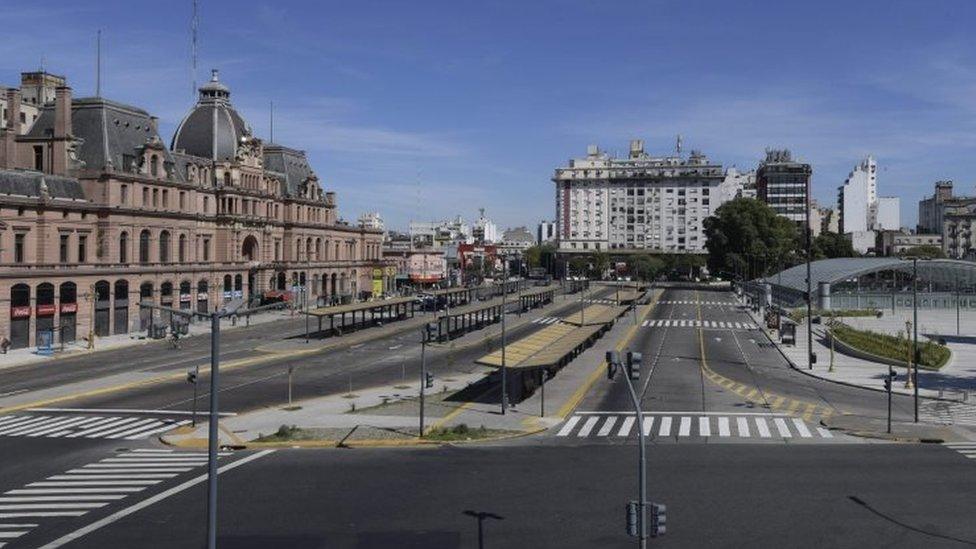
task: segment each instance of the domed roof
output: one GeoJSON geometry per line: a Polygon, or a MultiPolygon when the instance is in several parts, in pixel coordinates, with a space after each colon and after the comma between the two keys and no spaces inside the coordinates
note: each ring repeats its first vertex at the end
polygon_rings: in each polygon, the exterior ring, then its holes
{"type": "Polygon", "coordinates": [[[211,80],[199,88],[200,95],[197,103],[180,124],[174,135],[171,148],[175,151],[182,150],[191,155],[211,159],[216,161],[231,160],[235,158],[238,146],[243,138],[251,135],[251,128],[232,106],[229,101],[230,89],[218,80],[218,70],[213,70],[211,80]]]}

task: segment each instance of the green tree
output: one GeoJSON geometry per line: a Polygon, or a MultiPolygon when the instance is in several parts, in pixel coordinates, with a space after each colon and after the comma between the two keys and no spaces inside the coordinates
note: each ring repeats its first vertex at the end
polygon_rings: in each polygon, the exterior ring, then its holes
{"type": "Polygon", "coordinates": [[[592,277],[595,278],[602,279],[606,274],[610,266],[610,257],[606,252],[596,251],[591,255],[592,277]]]}
{"type": "Polygon", "coordinates": [[[946,257],[946,255],[941,247],[930,245],[922,245],[905,249],[898,253],[899,256],[904,257],[915,257],[927,259],[941,259],[946,257]]]}
{"type": "Polygon", "coordinates": [[[627,265],[628,273],[642,280],[652,280],[656,278],[664,271],[666,266],[664,261],[658,257],[647,254],[636,254],[627,258],[627,265]]]}
{"type": "Polygon", "coordinates": [[[784,217],[778,215],[766,204],[752,198],[739,198],[722,204],[712,217],[705,219],[706,248],[709,252],[708,265],[711,272],[715,274],[721,273],[752,279],[766,274],[789,263],[795,256],[797,229],[794,223],[784,217]]]}
{"type": "Polygon", "coordinates": [[[529,247],[524,251],[524,255],[526,263],[529,268],[545,267],[550,273],[555,263],[556,250],[554,245],[550,243],[545,243],[529,247]]]}
{"type": "Polygon", "coordinates": [[[851,240],[844,235],[838,233],[828,232],[824,232],[815,238],[812,245],[814,258],[816,260],[830,258],[855,257],[859,255],[853,248],[851,240]]]}
{"type": "Polygon", "coordinates": [[[587,276],[590,265],[589,258],[585,256],[574,256],[569,261],[570,276],[587,276]]]}

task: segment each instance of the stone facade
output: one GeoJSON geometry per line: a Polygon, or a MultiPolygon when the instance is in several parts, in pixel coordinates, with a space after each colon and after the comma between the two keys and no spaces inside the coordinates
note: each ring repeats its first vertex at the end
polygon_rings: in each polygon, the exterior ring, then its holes
{"type": "MultiPolygon", "coordinates": [[[[39,116],[27,131],[0,131],[0,311],[0,337],[10,338],[13,348],[35,346],[41,333],[54,328],[56,342],[123,333],[147,328],[151,310],[138,306],[142,300],[182,309],[211,310],[223,302],[240,298],[276,298],[296,286],[305,286],[313,303],[360,298],[390,291],[394,279],[381,255],[382,232],[339,222],[334,192],[324,192],[302,151],[260,141],[229,104],[229,91],[215,76],[201,88],[201,99],[183,121],[171,148],[165,146],[157,131],[156,119],[143,110],[97,97],[73,100],[70,87],[56,86],[54,100],[39,107],[39,116]],[[216,117],[199,116],[200,111],[220,108],[232,120],[221,128],[216,117]],[[216,146],[202,147],[204,140],[216,146]]],[[[18,128],[20,90],[6,90],[8,128],[18,128]]],[[[168,322],[168,315],[156,313],[154,322],[168,322]]]]}

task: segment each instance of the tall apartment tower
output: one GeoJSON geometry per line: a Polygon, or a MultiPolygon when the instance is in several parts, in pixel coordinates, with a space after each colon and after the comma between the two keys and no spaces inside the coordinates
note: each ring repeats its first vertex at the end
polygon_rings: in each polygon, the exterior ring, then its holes
{"type": "Polygon", "coordinates": [[[765,160],[760,164],[756,174],[756,184],[757,198],[767,204],[778,214],[791,220],[801,227],[806,224],[806,210],[812,175],[811,165],[794,160],[789,149],[767,149],[765,160]]]}

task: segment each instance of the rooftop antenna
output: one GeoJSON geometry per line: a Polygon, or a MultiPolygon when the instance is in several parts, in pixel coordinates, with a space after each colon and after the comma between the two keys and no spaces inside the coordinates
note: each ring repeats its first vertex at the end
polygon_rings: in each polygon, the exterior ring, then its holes
{"type": "Polygon", "coordinates": [[[274,104],[272,99],[270,102],[270,142],[274,144],[274,104]]]}
{"type": "Polygon", "coordinates": [[[197,0],[193,0],[192,7],[191,34],[191,60],[192,82],[191,97],[195,97],[197,90],[197,83],[196,79],[197,73],[197,58],[198,50],[197,33],[199,21],[198,14],[198,4],[197,0]]]}
{"type": "Polygon", "coordinates": [[[676,153],[679,157],[680,156],[682,147],[682,137],[679,133],[676,139],[676,153]]]}
{"type": "Polygon", "coordinates": [[[101,97],[101,29],[97,29],[96,66],[96,97],[101,97]]]}

